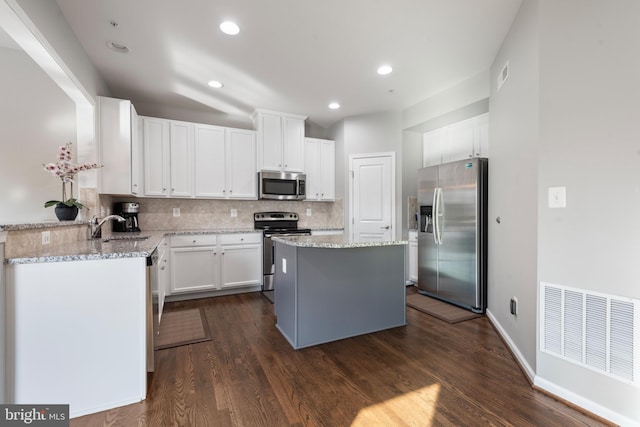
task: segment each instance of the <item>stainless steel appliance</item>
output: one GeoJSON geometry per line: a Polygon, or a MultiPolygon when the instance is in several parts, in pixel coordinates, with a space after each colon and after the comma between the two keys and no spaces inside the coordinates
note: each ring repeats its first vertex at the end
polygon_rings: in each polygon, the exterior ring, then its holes
{"type": "Polygon", "coordinates": [[[302,173],[261,171],[258,175],[259,199],[288,200],[304,200],[306,197],[306,175],[302,173]]]}
{"type": "Polygon", "coordinates": [[[158,291],[158,250],[156,248],[146,259],[146,264],[147,268],[146,275],[147,285],[146,302],[146,356],[147,372],[155,372],[155,367],[154,358],[155,338],[159,332],[159,319],[158,312],[159,308],[158,291]]]}
{"type": "Polygon", "coordinates": [[[452,303],[475,312],[484,313],[486,309],[487,267],[487,191],[488,161],[484,158],[475,158],[419,169],[418,174],[418,202],[420,213],[418,240],[418,287],[420,293],[452,303]]]}
{"type": "Polygon", "coordinates": [[[139,203],[133,202],[120,202],[114,204],[114,213],[126,219],[125,221],[119,222],[113,224],[113,231],[118,232],[138,232],[140,231],[138,219],[139,207],[140,207],[139,203]]]}
{"type": "Polygon", "coordinates": [[[274,243],[271,238],[275,235],[279,236],[294,235],[310,235],[312,230],[306,229],[298,228],[298,223],[299,217],[297,213],[291,212],[259,212],[254,214],[254,228],[263,230],[263,281],[262,290],[263,294],[273,303],[273,297],[275,265],[274,243]]]}

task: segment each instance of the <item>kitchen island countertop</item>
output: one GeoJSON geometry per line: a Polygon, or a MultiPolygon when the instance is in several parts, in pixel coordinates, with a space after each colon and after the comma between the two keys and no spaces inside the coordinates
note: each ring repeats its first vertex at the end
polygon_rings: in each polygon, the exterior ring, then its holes
{"type": "Polygon", "coordinates": [[[292,246],[311,248],[333,248],[338,249],[372,247],[389,246],[402,245],[407,245],[408,241],[399,240],[385,241],[358,241],[350,239],[348,236],[340,235],[319,235],[315,236],[273,236],[272,240],[292,246]]]}

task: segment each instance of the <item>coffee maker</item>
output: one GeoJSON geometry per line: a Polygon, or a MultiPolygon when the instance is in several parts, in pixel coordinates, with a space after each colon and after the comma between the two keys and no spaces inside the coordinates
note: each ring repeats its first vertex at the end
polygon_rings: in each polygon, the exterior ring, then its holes
{"type": "Polygon", "coordinates": [[[138,219],[139,203],[133,202],[120,202],[114,204],[114,213],[123,217],[125,221],[113,223],[113,232],[138,232],[140,231],[138,219]]]}

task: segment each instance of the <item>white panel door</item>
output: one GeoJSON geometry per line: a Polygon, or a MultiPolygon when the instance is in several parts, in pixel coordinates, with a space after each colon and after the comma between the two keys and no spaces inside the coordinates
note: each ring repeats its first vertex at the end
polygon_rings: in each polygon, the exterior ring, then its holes
{"type": "Polygon", "coordinates": [[[352,178],[352,237],[357,241],[384,241],[391,240],[394,235],[393,226],[393,188],[394,184],[393,165],[393,155],[382,155],[381,156],[359,157],[352,157],[351,164],[353,173],[352,178]]]}
{"type": "Polygon", "coordinates": [[[226,166],[225,153],[225,128],[216,126],[200,125],[196,125],[195,130],[194,146],[195,156],[194,162],[195,176],[195,197],[222,198],[226,196],[225,177],[226,166]]]}

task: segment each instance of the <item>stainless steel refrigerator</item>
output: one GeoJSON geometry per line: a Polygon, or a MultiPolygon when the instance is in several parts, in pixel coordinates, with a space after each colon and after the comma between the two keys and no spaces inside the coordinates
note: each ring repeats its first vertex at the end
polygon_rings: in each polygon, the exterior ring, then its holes
{"type": "Polygon", "coordinates": [[[486,309],[487,269],[487,195],[488,161],[484,158],[475,158],[419,169],[418,174],[418,203],[420,211],[420,218],[418,238],[418,287],[420,293],[443,300],[475,312],[484,313],[486,309]]]}

